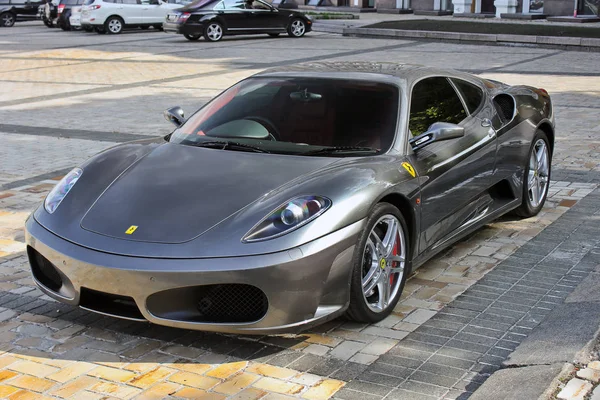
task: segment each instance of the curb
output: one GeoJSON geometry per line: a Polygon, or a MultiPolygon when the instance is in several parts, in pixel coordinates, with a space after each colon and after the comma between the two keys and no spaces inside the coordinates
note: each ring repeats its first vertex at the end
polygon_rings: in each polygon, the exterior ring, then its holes
{"type": "MultiPolygon", "coordinates": [[[[343,36],[366,37],[395,38],[428,39],[462,42],[475,42],[483,44],[520,45],[549,47],[550,46],[578,50],[600,51],[600,38],[563,37],[553,36],[529,36],[523,35],[501,34],[462,33],[452,32],[406,30],[351,27],[341,29],[343,36]]],[[[339,33],[324,27],[319,26],[317,30],[326,32],[339,33]]],[[[336,27],[339,31],[341,27],[336,27]]]]}

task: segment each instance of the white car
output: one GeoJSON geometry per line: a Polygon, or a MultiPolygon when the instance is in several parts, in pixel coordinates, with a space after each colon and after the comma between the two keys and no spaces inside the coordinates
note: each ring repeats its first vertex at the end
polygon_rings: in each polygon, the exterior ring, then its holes
{"type": "Polygon", "coordinates": [[[82,27],[81,22],[81,12],[82,6],[74,6],[71,10],[71,14],[69,18],[69,22],[72,28],[78,29],[82,27]]]}
{"type": "Polygon", "coordinates": [[[128,27],[140,27],[144,29],[152,26],[157,29],[161,28],[166,16],[170,10],[177,9],[192,1],[188,0],[86,0],[81,10],[80,23],[83,28],[90,27],[94,28],[99,33],[106,33],[117,34],[122,32],[123,28],[128,27]]]}

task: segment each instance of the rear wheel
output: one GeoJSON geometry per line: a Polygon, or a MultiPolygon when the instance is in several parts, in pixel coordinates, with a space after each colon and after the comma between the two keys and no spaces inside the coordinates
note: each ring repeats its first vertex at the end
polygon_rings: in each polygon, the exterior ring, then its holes
{"type": "Polygon", "coordinates": [[[119,17],[113,16],[115,17],[110,17],[105,23],[105,29],[108,33],[113,34],[119,34],[123,31],[124,24],[123,20],[119,17]]]}
{"type": "Polygon", "coordinates": [[[368,217],[365,230],[360,234],[353,256],[353,270],[350,291],[350,303],[345,315],[356,322],[371,323],[381,321],[391,313],[398,302],[410,269],[410,253],[408,231],[406,223],[400,211],[394,206],[388,203],[378,203],[368,217]]]}
{"type": "Polygon", "coordinates": [[[297,18],[293,20],[292,21],[288,27],[288,35],[291,37],[298,38],[303,36],[306,32],[306,26],[303,20],[299,18],[297,18]]]}
{"type": "Polygon", "coordinates": [[[204,35],[203,35],[205,39],[212,42],[216,42],[221,40],[223,36],[223,28],[221,24],[217,22],[211,22],[205,27],[204,31],[204,35]]]}
{"type": "Polygon", "coordinates": [[[199,40],[202,35],[200,34],[184,34],[184,37],[188,40],[192,41],[196,41],[199,40]]]}
{"type": "Polygon", "coordinates": [[[525,218],[534,216],[538,214],[542,208],[546,200],[550,181],[551,167],[550,148],[547,136],[543,131],[538,130],[533,140],[523,178],[523,197],[521,205],[514,211],[517,215],[525,218]]]}
{"type": "Polygon", "coordinates": [[[14,24],[16,20],[16,15],[11,12],[5,12],[1,14],[0,15],[0,26],[5,27],[12,27],[14,24]]]}

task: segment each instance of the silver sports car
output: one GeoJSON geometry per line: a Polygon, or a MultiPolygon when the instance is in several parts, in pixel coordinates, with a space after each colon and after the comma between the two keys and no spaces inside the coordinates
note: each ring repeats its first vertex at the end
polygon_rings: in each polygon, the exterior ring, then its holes
{"type": "Polygon", "coordinates": [[[187,118],[178,106],[164,113],[177,127],[170,135],[124,144],[102,152],[65,176],[26,222],[27,249],[34,279],[42,291],[60,301],[112,316],[198,330],[263,334],[298,331],[341,315],[360,322],[376,322],[386,317],[398,302],[408,273],[444,248],[510,210],[525,218],[539,212],[547,196],[554,139],[554,119],[549,95],[544,89],[507,85],[460,72],[409,65],[370,63],[318,63],[268,70],[237,83],[187,118]]]}

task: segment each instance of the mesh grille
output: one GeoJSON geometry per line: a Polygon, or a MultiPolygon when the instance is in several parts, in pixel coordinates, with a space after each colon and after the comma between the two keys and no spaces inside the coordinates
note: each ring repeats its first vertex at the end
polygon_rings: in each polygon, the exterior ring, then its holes
{"type": "Polygon", "coordinates": [[[244,323],[257,321],[263,317],[267,312],[268,304],[267,298],[261,290],[253,286],[242,284],[224,284],[222,285],[210,285],[199,287],[197,307],[200,314],[200,320],[205,322],[222,323],[244,323]]]}
{"type": "Polygon", "coordinates": [[[514,105],[515,107],[514,101],[511,96],[505,95],[499,95],[494,98],[494,103],[498,112],[504,120],[506,122],[510,121],[513,117],[514,111],[514,105]]]}
{"type": "Polygon", "coordinates": [[[27,251],[29,260],[32,270],[32,272],[37,281],[49,289],[57,291],[62,287],[62,279],[54,265],[33,248],[28,246],[27,251]]]}

